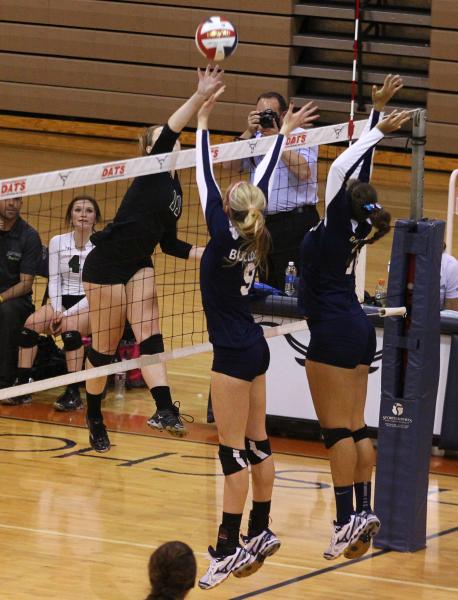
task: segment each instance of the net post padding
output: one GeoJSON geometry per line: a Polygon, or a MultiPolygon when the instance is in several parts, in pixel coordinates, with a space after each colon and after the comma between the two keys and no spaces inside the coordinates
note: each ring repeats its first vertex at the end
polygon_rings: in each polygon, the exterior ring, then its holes
{"type": "Polygon", "coordinates": [[[385,321],[383,350],[381,404],[380,408],[375,496],[375,509],[382,523],[381,531],[374,541],[374,546],[401,551],[416,551],[426,546],[426,515],[429,469],[440,361],[440,323],[439,282],[444,226],[443,221],[400,221],[395,224],[388,291],[389,305],[406,303],[408,311],[407,320],[391,319],[385,321]]]}

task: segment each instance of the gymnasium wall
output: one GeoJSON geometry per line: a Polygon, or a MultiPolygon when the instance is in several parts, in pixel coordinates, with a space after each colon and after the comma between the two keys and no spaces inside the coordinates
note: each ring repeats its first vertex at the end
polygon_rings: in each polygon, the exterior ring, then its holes
{"type": "Polygon", "coordinates": [[[173,0],[173,6],[166,0],[145,1],[51,0],[1,0],[0,8],[0,110],[142,124],[163,122],[196,87],[195,67],[207,64],[195,48],[194,35],[197,24],[210,14],[224,12],[237,28],[241,39],[251,43],[241,43],[236,54],[224,63],[229,72],[224,100],[217,105],[214,121],[222,131],[238,131],[244,128],[247,114],[261,91],[274,89],[288,96],[290,92],[289,70],[293,21],[293,0],[173,0]]]}
{"type": "MultiPolygon", "coordinates": [[[[261,91],[272,90],[301,99],[301,81],[311,82],[295,72],[299,51],[293,44],[301,21],[314,22],[310,15],[304,17],[307,5],[291,0],[0,0],[0,110],[10,115],[29,115],[90,121],[139,125],[162,122],[192,93],[196,81],[195,68],[206,64],[194,46],[195,25],[211,14],[224,14],[236,25],[241,41],[237,53],[223,64],[228,71],[226,93],[215,109],[214,122],[216,129],[230,133],[245,129],[246,117],[261,91]]],[[[451,155],[458,155],[458,113],[456,109],[458,88],[458,0],[422,0],[422,8],[431,5],[431,34],[429,91],[419,90],[417,100],[407,83],[405,92],[409,103],[418,106],[428,103],[428,147],[429,152],[451,155]]],[[[328,100],[321,98],[323,116],[336,105],[331,122],[346,120],[347,114],[346,93],[339,104],[331,95],[340,93],[340,85],[349,90],[349,84],[332,76],[334,61],[330,62],[327,75],[319,75],[310,91],[316,98],[328,93],[328,100]]],[[[352,0],[337,0],[335,5],[350,10],[346,27],[351,27],[352,0]]],[[[409,56],[409,62],[414,65],[415,57],[409,56]]],[[[375,72],[382,67],[374,62],[375,72]]],[[[2,116],[0,127],[7,126],[2,116]]],[[[345,24],[345,19],[335,24],[345,24]]],[[[312,56],[312,48],[306,54],[312,56]]]]}
{"type": "Polygon", "coordinates": [[[458,0],[432,0],[431,48],[429,76],[430,89],[427,96],[428,124],[428,143],[443,152],[458,154],[458,0]]]}

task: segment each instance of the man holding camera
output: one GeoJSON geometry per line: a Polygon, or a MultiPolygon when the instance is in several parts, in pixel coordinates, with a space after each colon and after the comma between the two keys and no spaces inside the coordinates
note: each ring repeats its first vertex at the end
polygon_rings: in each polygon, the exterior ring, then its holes
{"type": "MultiPolygon", "coordinates": [[[[276,170],[266,212],[266,224],[272,238],[272,248],[268,258],[268,274],[260,280],[276,288],[283,290],[286,269],[289,261],[293,261],[298,267],[299,257],[299,247],[305,233],[319,222],[319,215],[316,208],[317,200],[317,170],[318,146],[284,151],[276,170]]],[[[278,134],[288,107],[285,99],[281,94],[274,92],[266,92],[259,96],[255,110],[248,113],[247,128],[238,139],[247,139],[278,134]]],[[[263,157],[259,156],[239,161],[239,171],[248,171],[251,182],[256,167],[263,157]]],[[[290,135],[304,133],[305,129],[297,128],[290,135]]]]}

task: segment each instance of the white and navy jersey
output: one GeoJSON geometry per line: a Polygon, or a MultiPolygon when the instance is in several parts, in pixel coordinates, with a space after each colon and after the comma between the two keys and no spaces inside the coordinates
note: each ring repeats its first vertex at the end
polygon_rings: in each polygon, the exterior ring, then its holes
{"type": "MultiPolygon", "coordinates": [[[[197,130],[196,174],[201,204],[205,215],[210,237],[201,261],[200,274],[200,283],[203,305],[206,316],[210,341],[216,346],[241,349],[250,347],[263,335],[262,328],[255,323],[251,313],[248,293],[255,275],[255,256],[239,250],[243,242],[224,211],[221,192],[214,178],[210,151],[209,134],[207,130],[197,130]]],[[[277,164],[285,142],[284,136],[280,134],[271,149],[266,155],[256,171],[254,182],[263,192],[267,199],[273,172],[277,164]]]]}
{"type": "MultiPolygon", "coordinates": [[[[49,281],[48,286],[50,302],[55,311],[62,312],[62,295],[79,296],[84,296],[84,290],[82,280],[82,272],[85,259],[94,246],[89,239],[83,249],[80,249],[75,246],[74,235],[72,231],[52,238],[49,245],[49,281]]],[[[77,313],[89,305],[85,297],[71,308],[63,312],[67,316],[77,313]]]]}
{"type": "Polygon", "coordinates": [[[372,111],[366,128],[359,140],[343,152],[331,165],[328,175],[326,189],[326,216],[318,225],[305,235],[300,249],[301,277],[299,288],[299,306],[304,315],[311,320],[324,320],[346,315],[359,314],[362,310],[355,292],[355,277],[354,272],[358,249],[358,242],[368,236],[372,227],[369,221],[360,223],[352,218],[351,203],[346,191],[346,183],[351,177],[368,183],[370,177],[373,152],[376,144],[383,138],[382,132],[375,126],[380,118],[380,113],[372,111]]]}
{"type": "Polygon", "coordinates": [[[448,253],[444,252],[442,255],[440,277],[440,303],[441,311],[444,307],[445,299],[454,299],[458,298],[458,261],[448,253]]]}

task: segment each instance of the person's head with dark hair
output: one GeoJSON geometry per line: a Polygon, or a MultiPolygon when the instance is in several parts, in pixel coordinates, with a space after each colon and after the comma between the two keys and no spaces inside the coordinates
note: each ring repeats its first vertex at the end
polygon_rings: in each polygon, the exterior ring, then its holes
{"type": "Polygon", "coordinates": [[[92,230],[97,222],[98,223],[101,219],[101,212],[96,199],[89,195],[84,194],[73,197],[67,208],[65,216],[65,221],[74,228],[90,227],[92,230]]]}
{"type": "Polygon", "coordinates": [[[283,118],[288,109],[288,105],[284,97],[280,94],[273,91],[263,93],[258,97],[256,107],[257,114],[260,118],[259,122],[261,129],[269,131],[276,128],[278,130],[280,129],[283,121],[283,118]]]}
{"type": "Polygon", "coordinates": [[[372,237],[361,241],[359,245],[372,244],[388,233],[390,229],[391,216],[389,212],[385,211],[379,203],[375,188],[370,184],[354,179],[348,182],[347,187],[347,196],[350,202],[352,215],[355,220],[360,223],[367,221],[377,230],[372,237]]]}
{"type": "Polygon", "coordinates": [[[271,91],[269,92],[265,92],[259,95],[257,99],[257,104],[261,99],[270,100],[275,100],[278,104],[279,113],[280,115],[288,111],[288,104],[284,96],[277,92],[271,91]]]}
{"type": "Polygon", "coordinates": [[[149,577],[152,589],[146,600],[182,600],[195,585],[196,573],[197,567],[195,557],[191,548],[185,543],[178,541],[171,541],[161,545],[151,556],[149,562],[149,577]]]}

